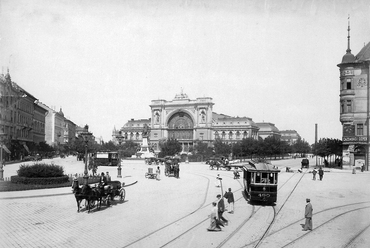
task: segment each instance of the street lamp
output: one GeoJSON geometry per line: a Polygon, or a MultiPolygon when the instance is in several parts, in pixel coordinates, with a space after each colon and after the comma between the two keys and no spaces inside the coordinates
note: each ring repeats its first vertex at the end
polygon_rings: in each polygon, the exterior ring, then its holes
{"type": "Polygon", "coordinates": [[[6,134],[5,133],[1,133],[0,136],[0,181],[3,181],[4,180],[3,175],[3,167],[5,164],[3,162],[3,148],[4,142],[6,138],[6,134]]]}
{"type": "Polygon", "coordinates": [[[84,130],[81,134],[82,138],[83,137],[85,144],[85,164],[83,180],[84,184],[87,185],[88,183],[88,177],[89,179],[87,166],[88,158],[87,148],[88,146],[88,142],[92,134],[88,131],[88,125],[86,124],[84,128],[84,130]]]}
{"type": "Polygon", "coordinates": [[[119,133],[116,137],[117,140],[119,144],[118,159],[119,159],[117,171],[118,171],[118,175],[117,176],[118,178],[122,178],[121,173],[121,168],[122,170],[121,165],[121,144],[124,140],[125,138],[126,137],[122,136],[122,132],[120,130],[119,133]]]}

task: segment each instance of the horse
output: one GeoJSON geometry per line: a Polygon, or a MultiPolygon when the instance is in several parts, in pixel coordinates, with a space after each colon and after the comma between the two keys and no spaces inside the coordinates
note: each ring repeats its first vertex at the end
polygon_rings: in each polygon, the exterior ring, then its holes
{"type": "Polygon", "coordinates": [[[109,185],[105,185],[99,184],[98,186],[94,188],[94,191],[96,194],[97,199],[99,204],[98,209],[100,209],[102,204],[103,198],[105,198],[106,203],[107,201],[107,206],[110,206],[110,199],[112,199],[113,198],[111,186],[109,185]]]}
{"type": "Polygon", "coordinates": [[[80,205],[81,201],[85,199],[87,202],[86,208],[88,209],[88,212],[90,212],[90,202],[93,200],[97,200],[97,195],[92,189],[89,185],[82,185],[84,186],[80,187],[78,181],[76,180],[73,185],[73,193],[74,193],[77,205],[77,211],[78,213],[80,209],[80,205]]]}

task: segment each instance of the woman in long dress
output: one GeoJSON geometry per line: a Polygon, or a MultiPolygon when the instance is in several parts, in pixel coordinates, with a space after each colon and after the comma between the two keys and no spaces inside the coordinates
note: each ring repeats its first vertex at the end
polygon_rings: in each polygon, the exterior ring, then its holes
{"type": "Polygon", "coordinates": [[[160,168],[158,165],[156,172],[156,179],[159,180],[160,180],[160,168]]]}
{"type": "Polygon", "coordinates": [[[221,231],[221,228],[218,222],[218,214],[217,203],[215,202],[213,202],[212,205],[210,217],[210,226],[206,229],[209,231],[221,231]]]}
{"type": "Polygon", "coordinates": [[[216,178],[215,185],[216,187],[220,187],[220,175],[218,174],[216,178]]]}

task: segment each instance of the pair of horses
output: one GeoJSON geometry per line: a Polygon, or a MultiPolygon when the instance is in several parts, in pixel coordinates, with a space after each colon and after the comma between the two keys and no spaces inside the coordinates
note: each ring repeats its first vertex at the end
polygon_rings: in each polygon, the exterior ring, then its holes
{"type": "Polygon", "coordinates": [[[85,205],[89,213],[90,209],[94,207],[96,202],[97,202],[97,208],[100,209],[102,204],[103,200],[106,201],[108,207],[110,204],[110,198],[112,198],[112,194],[110,185],[106,186],[91,187],[90,185],[86,185],[80,186],[79,185],[78,181],[74,181],[73,187],[73,193],[74,193],[77,205],[77,212],[79,212],[80,208],[80,204],[84,199],[85,201],[85,205]]]}

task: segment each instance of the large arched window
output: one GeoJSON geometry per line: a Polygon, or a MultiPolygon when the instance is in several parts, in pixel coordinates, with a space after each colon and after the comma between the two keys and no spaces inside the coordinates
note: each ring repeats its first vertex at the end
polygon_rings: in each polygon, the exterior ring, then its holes
{"type": "Polygon", "coordinates": [[[178,112],[171,117],[168,123],[169,130],[170,129],[193,129],[194,125],[192,120],[190,116],[187,114],[183,112],[178,112]]]}
{"type": "Polygon", "coordinates": [[[194,124],[192,119],[187,113],[181,112],[177,112],[179,113],[176,113],[172,116],[171,117],[168,122],[169,133],[169,137],[174,138],[180,140],[192,140],[193,138],[193,132],[194,124]]]}

